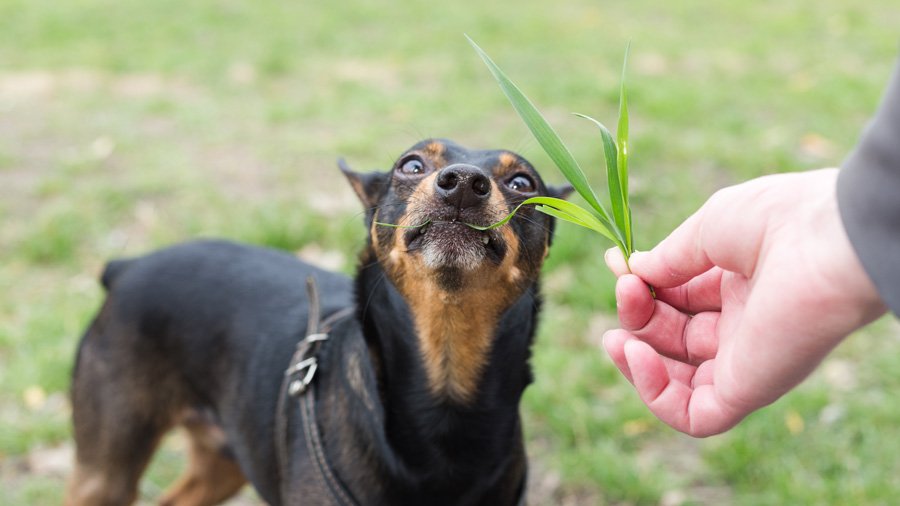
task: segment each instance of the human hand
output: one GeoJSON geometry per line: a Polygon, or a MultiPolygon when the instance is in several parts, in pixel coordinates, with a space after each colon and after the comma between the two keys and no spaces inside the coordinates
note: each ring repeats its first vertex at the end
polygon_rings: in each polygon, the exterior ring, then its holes
{"type": "Polygon", "coordinates": [[[652,251],[632,254],[629,271],[620,252],[608,250],[606,262],[619,279],[615,290],[621,328],[605,333],[603,344],[620,371],[633,383],[640,397],[657,417],[677,430],[700,438],[726,431],[756,409],[772,403],[804,379],[845,336],[887,311],[855,254],[841,222],[835,194],[836,169],[763,177],[719,191],[652,251]],[[652,297],[648,285],[654,286],[657,298],[652,297]]]}

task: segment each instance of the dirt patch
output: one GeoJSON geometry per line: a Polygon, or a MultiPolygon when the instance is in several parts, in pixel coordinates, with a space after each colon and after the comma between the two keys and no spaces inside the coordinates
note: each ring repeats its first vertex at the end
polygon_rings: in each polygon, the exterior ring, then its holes
{"type": "Polygon", "coordinates": [[[684,478],[684,484],[671,490],[666,491],[661,499],[660,504],[664,506],[680,506],[686,504],[708,506],[734,503],[731,489],[725,486],[706,482],[702,477],[708,475],[701,451],[701,441],[679,434],[660,440],[653,440],[640,449],[636,457],[637,465],[644,468],[663,465],[673,475],[684,478]]]}
{"type": "MultiPolygon", "coordinates": [[[[26,455],[21,457],[0,458],[0,489],[13,491],[22,486],[30,479],[40,478],[43,483],[58,483],[58,490],[64,490],[66,478],[72,473],[74,458],[74,447],[72,443],[66,443],[58,446],[36,448],[26,455]]],[[[264,504],[249,487],[245,487],[239,495],[223,504],[227,506],[260,506],[264,504]]],[[[182,434],[176,434],[167,440],[166,447],[173,448],[184,447],[182,434]]],[[[136,503],[140,506],[149,506],[155,504],[154,498],[144,497],[136,503]]]]}
{"type": "Polygon", "coordinates": [[[46,99],[65,92],[86,93],[107,92],[120,97],[143,98],[162,94],[182,98],[190,98],[199,94],[197,88],[182,80],[173,79],[154,74],[129,74],[115,75],[91,70],[75,68],[55,71],[37,69],[0,73],[0,97],[7,101],[46,99]]]}
{"type": "Polygon", "coordinates": [[[352,59],[348,59],[333,63],[333,72],[338,79],[349,82],[359,83],[368,86],[373,86],[386,91],[396,90],[402,87],[397,66],[383,61],[379,61],[352,59]]]}
{"type": "MultiPolygon", "coordinates": [[[[60,490],[64,489],[65,481],[72,471],[74,459],[74,446],[70,442],[58,446],[36,448],[26,455],[21,457],[0,458],[0,487],[4,490],[15,490],[31,478],[40,478],[45,482],[57,482],[60,490]]],[[[532,458],[530,464],[528,490],[529,504],[540,506],[546,505],[573,506],[591,505],[595,506],[605,503],[596,491],[566,489],[562,487],[562,480],[559,473],[548,469],[541,461],[532,458]]],[[[238,496],[225,503],[226,506],[260,506],[265,505],[248,485],[238,496]]],[[[165,447],[170,450],[184,449],[184,439],[179,432],[166,439],[165,447]]],[[[148,506],[154,504],[153,497],[144,496],[137,504],[141,506],[148,506]]],[[[699,504],[715,504],[710,502],[703,502],[699,504]]],[[[679,502],[663,504],[682,504],[679,502]]]]}

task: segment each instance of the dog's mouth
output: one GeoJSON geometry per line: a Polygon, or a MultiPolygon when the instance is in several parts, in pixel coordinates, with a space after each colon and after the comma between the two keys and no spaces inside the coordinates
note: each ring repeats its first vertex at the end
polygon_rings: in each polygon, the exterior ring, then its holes
{"type": "Polygon", "coordinates": [[[477,230],[460,221],[431,221],[420,227],[408,230],[404,237],[408,253],[420,253],[427,267],[431,268],[454,267],[470,270],[478,267],[486,260],[498,265],[501,263],[506,253],[506,245],[500,233],[495,230],[477,230]]]}

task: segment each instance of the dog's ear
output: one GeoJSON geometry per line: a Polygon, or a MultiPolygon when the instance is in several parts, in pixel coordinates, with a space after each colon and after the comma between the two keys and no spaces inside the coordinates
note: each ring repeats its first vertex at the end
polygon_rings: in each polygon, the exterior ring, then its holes
{"type": "Polygon", "coordinates": [[[374,208],[378,203],[386,191],[389,180],[389,174],[380,172],[358,173],[351,169],[344,159],[338,159],[338,165],[341,171],[347,179],[356,194],[366,209],[374,208]]]}
{"type": "Polygon", "coordinates": [[[550,185],[547,187],[549,196],[552,197],[562,199],[566,199],[573,193],[574,189],[573,185],[567,184],[561,185],[550,185]]]}

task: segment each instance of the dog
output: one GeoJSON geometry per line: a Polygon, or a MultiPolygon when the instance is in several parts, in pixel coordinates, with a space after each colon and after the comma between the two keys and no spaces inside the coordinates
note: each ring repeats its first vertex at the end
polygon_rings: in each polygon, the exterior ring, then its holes
{"type": "Polygon", "coordinates": [[[341,168],[363,205],[369,235],[354,279],[316,268],[280,251],[222,241],[204,240],[173,246],[139,258],[108,262],[101,279],[108,296],[79,344],[71,388],[76,461],[67,489],[67,505],[126,505],[136,501],[138,482],[163,434],[179,425],[187,429],[189,461],[183,476],[164,495],[160,504],[174,506],[218,504],[237,493],[247,481],[269,505],[524,505],[527,467],[519,409],[520,396],[533,378],[528,360],[540,309],[539,274],[553,238],[554,219],[526,205],[506,225],[486,230],[475,229],[498,222],[529,196],[566,197],[572,187],[548,187],[527,160],[506,150],[470,150],[448,140],[428,139],[408,149],[388,172],[356,173],[341,161],[341,168]]]}

